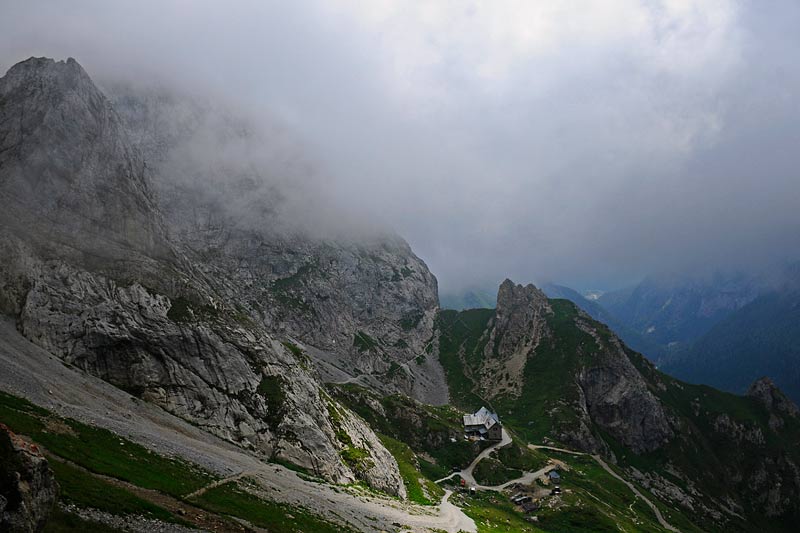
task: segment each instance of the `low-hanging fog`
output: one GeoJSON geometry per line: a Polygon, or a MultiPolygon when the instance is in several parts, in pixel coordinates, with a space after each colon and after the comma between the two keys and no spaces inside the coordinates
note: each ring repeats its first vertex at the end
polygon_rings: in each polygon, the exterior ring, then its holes
{"type": "MultiPolygon", "coordinates": [[[[99,84],[155,86],[206,101],[217,101],[246,119],[264,141],[264,152],[226,147],[222,161],[240,156],[273,181],[266,189],[293,200],[290,212],[314,225],[392,229],[405,237],[438,277],[443,290],[491,285],[507,276],[518,281],[554,281],[582,288],[611,288],[659,272],[752,268],[800,257],[800,31],[800,4],[793,1],[676,0],[563,2],[559,0],[398,2],[387,0],[205,2],[182,0],[140,0],[136,2],[5,0],[0,4],[0,70],[30,56],[75,57],[99,84]]],[[[186,158],[214,157],[215,140],[207,138],[194,149],[184,147],[186,158]]]]}

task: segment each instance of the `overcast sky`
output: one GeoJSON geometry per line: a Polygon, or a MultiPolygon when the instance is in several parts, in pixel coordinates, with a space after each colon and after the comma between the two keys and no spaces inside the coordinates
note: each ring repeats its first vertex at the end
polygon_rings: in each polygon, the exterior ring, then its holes
{"type": "Polygon", "coordinates": [[[491,285],[507,276],[521,282],[555,281],[581,288],[613,288],[653,272],[748,266],[800,257],[800,3],[795,1],[657,0],[558,1],[265,1],[221,2],[141,0],[127,2],[4,0],[0,2],[0,69],[30,56],[75,57],[95,79],[153,80],[229,100],[252,116],[281,121],[301,141],[320,170],[319,185],[332,203],[368,222],[395,228],[430,266],[445,291],[471,285],[491,285]]]}

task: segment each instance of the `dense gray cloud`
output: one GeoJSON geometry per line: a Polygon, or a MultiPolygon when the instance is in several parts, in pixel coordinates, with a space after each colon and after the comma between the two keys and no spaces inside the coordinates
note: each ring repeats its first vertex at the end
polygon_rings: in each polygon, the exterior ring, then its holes
{"type": "Polygon", "coordinates": [[[226,102],[256,123],[280,124],[304,150],[315,172],[303,189],[317,192],[313,200],[366,225],[391,227],[406,237],[431,267],[445,290],[493,283],[507,276],[520,281],[556,281],[581,287],[621,285],[650,272],[748,267],[797,257],[800,240],[800,104],[800,7],[793,1],[762,3],[730,0],[508,1],[395,2],[388,0],[321,2],[60,1],[4,0],[0,6],[0,69],[32,55],[77,58],[96,79],[159,83],[226,102]]]}

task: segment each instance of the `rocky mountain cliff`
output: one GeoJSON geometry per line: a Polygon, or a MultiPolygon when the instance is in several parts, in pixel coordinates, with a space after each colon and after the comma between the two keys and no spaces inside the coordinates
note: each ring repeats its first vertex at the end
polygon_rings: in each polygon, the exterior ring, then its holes
{"type": "Polygon", "coordinates": [[[155,214],[153,197],[143,175],[143,162],[132,150],[113,108],[76,61],[56,62],[43,58],[33,58],[11,68],[0,84],[0,168],[0,196],[4,201],[4,223],[38,247],[53,254],[107,267],[111,261],[131,261],[144,258],[175,262],[174,251],[167,241],[162,219],[155,214]]]}
{"type": "Polygon", "coordinates": [[[269,165],[291,177],[304,163],[271,162],[249,154],[269,151],[278,139],[258,134],[234,116],[191,99],[181,99],[162,91],[116,87],[112,94],[124,120],[151,166],[160,206],[176,239],[219,292],[264,327],[304,348],[325,380],[356,382],[384,392],[401,392],[429,403],[442,404],[448,400],[433,330],[438,304],[436,279],[403,239],[394,235],[360,230],[357,239],[342,234],[323,236],[296,224],[297,214],[288,214],[275,177],[269,173],[269,165]],[[212,135],[219,157],[191,158],[192,148],[212,135]],[[207,167],[219,169],[209,175],[207,167]],[[175,154],[185,155],[176,162],[175,154]]]}
{"type": "Polygon", "coordinates": [[[440,355],[447,372],[452,398],[463,407],[472,410],[487,402],[500,414],[505,424],[529,442],[550,442],[606,456],[654,494],[696,516],[702,529],[748,530],[762,521],[781,531],[800,516],[800,461],[795,444],[800,441],[800,419],[793,404],[768,380],[754,384],[748,397],[733,396],[707,387],[688,385],[661,373],[641,355],[629,349],[611,331],[566,300],[549,300],[536,287],[516,285],[507,280],[498,291],[497,310],[443,311],[440,316],[440,355]]]}
{"type": "Polygon", "coordinates": [[[168,233],[148,173],[116,110],[76,62],[34,58],[14,66],[0,82],[0,194],[5,208],[0,215],[0,302],[3,312],[14,316],[23,335],[65,361],[261,455],[294,463],[336,483],[362,479],[377,488],[402,496],[405,491],[395,460],[364,422],[326,394],[305,351],[273,334],[266,320],[245,303],[253,276],[232,274],[224,261],[212,266],[198,264],[198,253],[168,233]]]}

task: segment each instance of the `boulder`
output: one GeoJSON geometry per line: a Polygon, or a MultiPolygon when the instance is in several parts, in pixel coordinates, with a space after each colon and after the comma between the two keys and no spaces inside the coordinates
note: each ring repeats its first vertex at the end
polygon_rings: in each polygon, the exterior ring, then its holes
{"type": "Polygon", "coordinates": [[[25,533],[42,531],[52,510],[58,494],[58,487],[48,463],[36,445],[27,442],[12,432],[4,424],[0,423],[0,531],[14,533],[25,533]]]}

